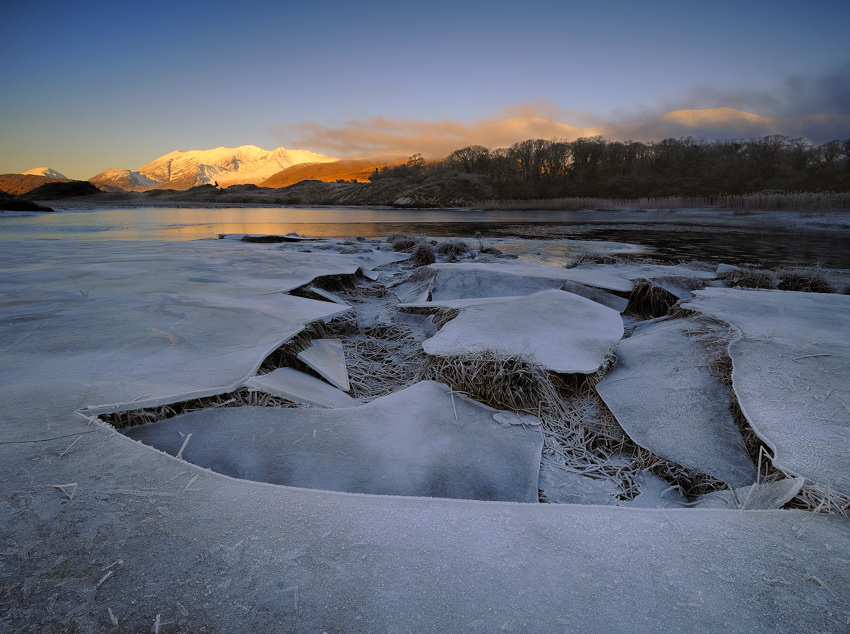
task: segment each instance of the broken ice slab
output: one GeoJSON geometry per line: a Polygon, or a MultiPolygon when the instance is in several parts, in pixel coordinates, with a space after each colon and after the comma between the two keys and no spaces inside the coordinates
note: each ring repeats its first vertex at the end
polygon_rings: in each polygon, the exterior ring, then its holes
{"type": "Polygon", "coordinates": [[[686,320],[663,320],[640,325],[631,337],[622,341],[615,351],[617,361],[597,387],[597,391],[622,427],[634,442],[654,453],[671,461],[712,476],[735,487],[747,485],[755,481],[756,473],[736,424],[729,410],[729,400],[724,387],[708,368],[710,361],[703,345],[689,332],[696,329],[695,324],[686,320]]]}
{"type": "Polygon", "coordinates": [[[430,337],[436,334],[437,330],[433,320],[433,315],[426,315],[414,313],[408,313],[397,311],[393,317],[393,323],[398,324],[411,326],[419,329],[425,337],[430,337]]]}
{"type": "Polygon", "coordinates": [[[606,272],[611,275],[630,280],[646,279],[651,281],[664,280],[707,280],[716,279],[718,273],[714,270],[709,270],[699,266],[693,266],[685,264],[671,265],[644,263],[623,262],[615,264],[603,264],[583,265],[570,270],[588,272],[606,272]]]}
{"type": "Polygon", "coordinates": [[[393,292],[401,303],[412,303],[427,302],[430,296],[431,290],[433,286],[433,277],[429,277],[424,279],[410,280],[403,282],[394,287],[393,292]]]}
{"type": "MultiPolygon", "coordinates": [[[[504,287],[481,285],[478,290],[495,294],[482,297],[465,297],[457,299],[435,299],[431,294],[431,286],[419,296],[407,292],[403,297],[396,292],[400,302],[398,308],[463,308],[480,304],[488,304],[531,294],[538,290],[559,288],[570,293],[574,293],[622,313],[629,304],[629,300],[624,297],[570,280],[565,281],[536,278],[521,278],[502,276],[498,278],[512,283],[504,287]],[[519,292],[516,284],[526,292],[519,292]],[[502,295],[495,295],[501,291],[502,295]]],[[[467,281],[481,281],[488,274],[477,274],[473,276],[466,275],[467,281]]],[[[475,296],[474,290],[467,293],[475,296]]]]}
{"type": "Polygon", "coordinates": [[[774,464],[787,473],[802,476],[822,486],[828,485],[843,494],[850,494],[850,324],[850,295],[764,290],[752,290],[711,288],[695,292],[695,296],[683,306],[729,322],[741,331],[741,336],[730,344],[729,351],[733,364],[732,383],[742,411],[757,434],[774,451],[774,464]]]}
{"type": "MultiPolygon", "coordinates": [[[[348,311],[349,307],[287,295],[278,291],[310,283],[318,275],[341,275],[354,273],[359,265],[344,256],[317,254],[315,260],[302,254],[287,254],[267,247],[226,240],[168,243],[149,242],[136,244],[104,242],[55,241],[47,251],[32,243],[10,241],[3,245],[3,284],[19,284],[16,297],[0,294],[0,337],[6,347],[0,358],[0,382],[9,386],[24,401],[35,399],[45,408],[62,407],[92,411],[114,410],[117,404],[132,402],[135,409],[231,391],[255,373],[265,357],[312,321],[327,320],[348,311]],[[22,306],[46,318],[31,322],[16,319],[22,306]],[[77,301],[67,301],[68,289],[82,290],[77,301]]],[[[7,399],[3,408],[13,406],[7,399]]]]}
{"type": "Polygon", "coordinates": [[[571,280],[566,282],[560,287],[562,290],[576,294],[596,302],[622,313],[628,307],[628,299],[571,280]]]}
{"type": "Polygon", "coordinates": [[[401,253],[372,250],[370,251],[353,254],[346,256],[355,260],[360,264],[361,270],[364,274],[371,273],[376,269],[386,265],[391,264],[409,259],[409,254],[401,253]]]}
{"type": "Polygon", "coordinates": [[[342,341],[333,339],[314,339],[309,347],[298,353],[297,358],[314,370],[334,386],[345,392],[350,390],[349,376],[347,370],[343,345],[342,341]]]}
{"type": "Polygon", "coordinates": [[[632,281],[602,269],[587,270],[576,268],[568,269],[521,263],[493,262],[487,263],[466,262],[462,263],[445,263],[429,265],[429,269],[438,272],[431,295],[433,301],[442,300],[469,299],[488,297],[525,296],[538,291],[559,288],[565,281],[571,281],[608,290],[627,292],[632,289],[632,281]]]}
{"type": "Polygon", "coordinates": [[[335,303],[342,305],[351,305],[337,295],[329,291],[327,291],[316,286],[311,285],[306,288],[309,292],[329,301],[335,303]]]}
{"type": "Polygon", "coordinates": [[[678,488],[647,470],[641,470],[634,476],[634,482],[639,492],[632,500],[620,500],[615,503],[619,506],[648,509],[683,508],[688,506],[688,499],[682,495],[678,488]]]}
{"type": "Polygon", "coordinates": [[[765,510],[779,509],[792,500],[800,491],[805,481],[803,477],[798,477],[767,483],[754,483],[747,487],[742,487],[732,490],[728,489],[707,494],[700,496],[692,506],[696,508],[711,509],[765,510]]]}
{"type": "Polygon", "coordinates": [[[544,458],[541,467],[539,479],[539,489],[547,502],[557,504],[579,504],[612,506],[616,504],[616,496],[621,492],[616,483],[609,479],[593,479],[565,469],[553,461],[549,461],[544,458]]]}
{"type": "Polygon", "coordinates": [[[245,384],[246,386],[272,395],[299,403],[321,407],[335,408],[354,407],[362,403],[344,392],[315,377],[291,368],[278,368],[270,373],[250,378],[245,384]]]}
{"type": "Polygon", "coordinates": [[[447,324],[434,336],[422,343],[425,353],[435,356],[446,356],[474,354],[490,351],[505,355],[527,355],[550,370],[561,373],[592,373],[598,370],[607,354],[623,335],[623,323],[620,314],[615,310],[574,294],[556,289],[542,291],[531,295],[463,308],[458,316],[447,324]]]}
{"type": "Polygon", "coordinates": [[[402,309],[427,309],[431,310],[441,308],[450,308],[459,309],[471,306],[496,303],[514,299],[518,296],[500,296],[496,297],[489,297],[462,299],[450,299],[422,301],[403,303],[399,303],[397,308],[402,309]]]}
{"type": "Polygon", "coordinates": [[[420,327],[427,316],[422,314],[414,313],[409,313],[400,311],[396,311],[393,315],[393,323],[395,324],[406,325],[416,327],[420,327]]]}
{"type": "Polygon", "coordinates": [[[188,434],[193,436],[181,455],[186,461],[233,477],[306,488],[359,493],[507,501],[537,503],[542,437],[539,426],[498,424],[492,417],[497,411],[451,391],[447,385],[427,381],[352,409],[298,409],[251,407],[205,409],[128,430],[128,436],[176,456],[188,434]]]}

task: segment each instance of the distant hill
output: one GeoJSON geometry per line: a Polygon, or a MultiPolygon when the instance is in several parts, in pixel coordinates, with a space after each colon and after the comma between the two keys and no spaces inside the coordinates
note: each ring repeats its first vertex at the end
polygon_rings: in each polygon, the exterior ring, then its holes
{"type": "Polygon", "coordinates": [[[50,212],[54,209],[18,197],[7,194],[4,192],[0,192],[0,210],[5,211],[39,211],[50,212]]]}
{"type": "Polygon", "coordinates": [[[103,193],[95,185],[87,181],[66,180],[62,181],[55,181],[46,183],[26,193],[23,197],[29,200],[58,200],[81,196],[89,196],[103,193]]]}
{"type": "Polygon", "coordinates": [[[308,163],[295,165],[279,172],[259,184],[262,187],[276,188],[285,187],[306,180],[315,180],[327,182],[334,182],[338,180],[366,182],[376,170],[388,166],[402,164],[404,160],[350,159],[324,163],[308,163]]]}
{"type": "Polygon", "coordinates": [[[159,187],[162,183],[152,179],[139,172],[135,172],[127,169],[113,168],[104,171],[86,180],[104,191],[113,192],[142,192],[159,187]]]}
{"type": "Polygon", "coordinates": [[[44,184],[54,182],[67,182],[68,179],[29,174],[2,174],[0,177],[0,190],[9,194],[16,195],[22,195],[44,184]]]}
{"type": "Polygon", "coordinates": [[[282,147],[269,151],[253,145],[246,145],[235,148],[221,147],[209,150],[175,151],[158,158],[139,169],[138,172],[148,178],[161,183],[158,187],[170,189],[186,189],[197,186],[217,183],[222,187],[238,184],[259,184],[282,170],[301,163],[319,163],[333,161],[337,159],[304,150],[288,150],[282,147]]]}
{"type": "Polygon", "coordinates": [[[56,170],[48,167],[38,167],[26,171],[21,174],[28,175],[32,175],[45,176],[51,178],[70,180],[67,177],[56,170]]]}

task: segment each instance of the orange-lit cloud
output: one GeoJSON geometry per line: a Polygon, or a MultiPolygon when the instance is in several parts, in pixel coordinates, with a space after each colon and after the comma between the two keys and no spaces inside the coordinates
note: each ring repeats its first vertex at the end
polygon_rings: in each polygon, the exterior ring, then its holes
{"type": "Polygon", "coordinates": [[[492,148],[509,146],[517,141],[529,138],[576,138],[581,135],[581,128],[536,116],[515,116],[487,119],[472,123],[445,121],[421,121],[408,119],[377,117],[362,121],[351,121],[341,127],[333,128],[308,120],[294,125],[277,127],[272,133],[290,147],[323,148],[323,152],[338,156],[406,155],[420,153],[429,157],[442,157],[458,148],[477,144],[492,148]]]}
{"type": "Polygon", "coordinates": [[[578,113],[562,112],[550,104],[530,103],[508,109],[497,116],[476,122],[428,121],[397,118],[376,117],[366,120],[354,120],[338,127],[330,127],[311,121],[275,128],[273,133],[286,147],[305,147],[318,152],[341,157],[422,154],[427,157],[442,157],[457,149],[470,145],[482,145],[492,149],[509,146],[518,141],[533,138],[572,140],[581,137],[602,136],[610,140],[631,140],[648,141],[691,136],[700,139],[747,138],[772,134],[783,134],[790,137],[805,137],[817,143],[836,138],[850,138],[850,115],[839,114],[807,115],[783,118],[770,118],[731,108],[692,109],[672,111],[664,114],[642,113],[630,121],[608,122],[602,125],[587,125],[589,116],[578,113]],[[582,120],[583,126],[564,122],[562,116],[582,120]]]}

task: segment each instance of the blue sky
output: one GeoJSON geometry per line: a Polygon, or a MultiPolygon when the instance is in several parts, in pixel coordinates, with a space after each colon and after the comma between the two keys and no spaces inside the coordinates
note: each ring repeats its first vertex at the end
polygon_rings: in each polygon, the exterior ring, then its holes
{"type": "MultiPolygon", "coordinates": [[[[849,2],[569,2],[318,2],[301,3],[257,2],[6,2],[0,10],[0,174],[48,165],[73,178],[86,178],[112,166],[135,169],[170,151],[253,144],[270,149],[281,145],[337,155],[377,152],[438,151],[454,142],[505,142],[504,119],[520,115],[603,133],[627,135],[677,134],[680,129],[651,125],[662,115],[674,109],[731,107],[769,118],[753,129],[716,124],[705,134],[735,136],[750,132],[805,133],[819,140],[850,137],[850,12],[849,2]],[[834,115],[814,130],[802,118],[817,114],[834,115]]],[[[563,127],[534,127],[543,136],[558,136],[563,127]]]]}

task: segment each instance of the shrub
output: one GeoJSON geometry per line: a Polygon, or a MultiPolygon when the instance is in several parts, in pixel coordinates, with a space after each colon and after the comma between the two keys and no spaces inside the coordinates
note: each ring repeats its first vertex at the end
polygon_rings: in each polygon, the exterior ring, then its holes
{"type": "Polygon", "coordinates": [[[457,256],[465,254],[470,250],[469,246],[465,241],[459,240],[449,240],[439,244],[437,248],[437,254],[445,256],[457,256]]]}
{"type": "Polygon", "coordinates": [[[791,271],[783,270],[779,272],[779,281],[776,288],[786,291],[794,291],[824,293],[832,293],[834,290],[827,280],[817,271],[791,271]]]}
{"type": "Polygon", "coordinates": [[[419,267],[435,263],[436,257],[433,249],[428,243],[419,243],[412,252],[409,260],[419,267]]]}

